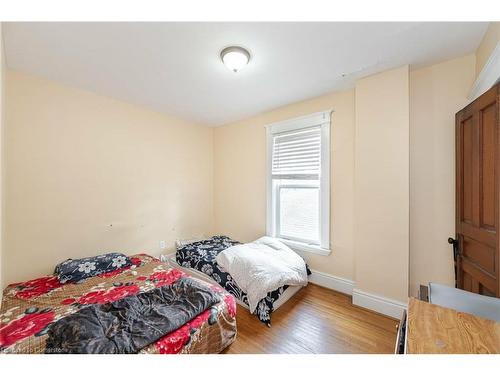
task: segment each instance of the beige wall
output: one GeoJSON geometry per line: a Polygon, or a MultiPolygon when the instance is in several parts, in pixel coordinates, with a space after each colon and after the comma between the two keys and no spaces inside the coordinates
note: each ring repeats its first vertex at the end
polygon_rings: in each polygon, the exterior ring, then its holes
{"type": "Polygon", "coordinates": [[[358,289],[404,302],[408,291],[408,279],[411,278],[412,294],[416,294],[417,284],[433,281],[453,283],[452,253],[445,239],[454,232],[454,113],[466,104],[466,97],[474,76],[474,56],[468,56],[409,72],[406,67],[367,78],[358,82],[356,89],[356,106],[354,100],[354,91],[336,93],[291,105],[242,121],[215,129],[214,138],[215,230],[245,241],[253,239],[265,233],[265,124],[329,108],[336,109],[332,119],[332,230],[333,253],[327,257],[312,255],[306,257],[313,268],[326,273],[354,280],[358,289]],[[354,123],[355,113],[358,119],[356,138],[356,186],[354,184],[354,123]],[[359,226],[353,234],[354,207],[353,192],[356,187],[356,218],[359,226]],[[356,241],[356,254],[352,241],[356,241]],[[411,199],[408,194],[411,185],[411,199]]]}
{"type": "Polygon", "coordinates": [[[455,237],[455,114],[468,103],[467,96],[475,78],[475,55],[470,55],[413,71],[410,74],[410,137],[411,141],[410,154],[411,187],[410,196],[410,278],[411,294],[416,296],[419,284],[426,284],[431,281],[454,285],[454,274],[452,250],[447,241],[447,237],[455,237]]]}
{"type": "Polygon", "coordinates": [[[500,41],[500,22],[491,22],[481,42],[476,51],[476,57],[475,72],[477,77],[488,60],[491,54],[497,45],[500,41]]]}
{"type": "Polygon", "coordinates": [[[352,90],[334,93],[294,104],[265,113],[240,122],[216,128],[214,132],[214,183],[215,231],[245,241],[253,240],[266,233],[266,134],[264,126],[271,123],[308,114],[322,110],[333,109],[331,147],[332,158],[331,171],[332,188],[331,197],[331,232],[332,252],[330,256],[306,255],[307,260],[313,269],[349,279],[353,279],[353,189],[354,157],[354,92],[352,90]]]}
{"type": "Polygon", "coordinates": [[[9,266],[5,271],[5,280],[10,283],[52,272],[55,263],[70,257],[82,257],[110,251],[122,251],[129,254],[140,252],[159,254],[159,240],[165,240],[171,248],[175,239],[211,232],[213,219],[212,183],[213,173],[213,129],[185,122],[122,102],[15,72],[10,70],[7,74],[6,169],[5,245],[3,262],[9,266]]]}
{"type": "Polygon", "coordinates": [[[3,174],[4,170],[3,165],[3,154],[4,150],[3,145],[4,119],[5,105],[4,107],[5,95],[4,96],[5,86],[4,82],[5,74],[5,61],[3,44],[2,25],[0,21],[0,304],[1,306],[2,295],[4,286],[3,257],[3,206],[4,202],[3,197],[3,187],[4,181],[3,174]]]}
{"type": "Polygon", "coordinates": [[[409,78],[408,65],[359,80],[356,84],[356,112],[355,165],[355,226],[354,232],[355,254],[355,273],[356,289],[400,301],[406,302],[408,291],[409,236],[409,78]]]}
{"type": "Polygon", "coordinates": [[[326,257],[310,254],[305,256],[313,269],[355,281],[357,289],[405,302],[410,277],[412,295],[420,283],[435,281],[453,284],[451,250],[445,239],[454,232],[454,113],[467,104],[466,96],[472,84],[476,65],[474,56],[468,56],[408,72],[407,66],[358,80],[357,89],[333,93],[273,110],[239,122],[213,129],[185,122],[122,102],[11,71],[7,73],[6,172],[4,225],[6,230],[3,263],[10,265],[1,275],[9,283],[51,272],[55,263],[68,257],[77,257],[115,250],[131,253],[142,251],[159,254],[158,240],[165,240],[171,248],[175,239],[214,233],[226,234],[242,241],[248,241],[265,234],[266,206],[265,125],[271,123],[332,108],[332,159],[331,232],[332,254],[326,257]]]}

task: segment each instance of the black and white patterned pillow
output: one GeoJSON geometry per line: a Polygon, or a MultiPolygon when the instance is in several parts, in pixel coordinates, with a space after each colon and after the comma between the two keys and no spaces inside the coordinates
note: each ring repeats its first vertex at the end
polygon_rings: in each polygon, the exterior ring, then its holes
{"type": "Polygon", "coordinates": [[[55,267],[54,274],[56,274],[60,282],[60,283],[75,282],[119,269],[132,266],[131,260],[123,254],[119,253],[108,253],[101,255],[78,259],[69,259],[60,263],[55,267]]]}

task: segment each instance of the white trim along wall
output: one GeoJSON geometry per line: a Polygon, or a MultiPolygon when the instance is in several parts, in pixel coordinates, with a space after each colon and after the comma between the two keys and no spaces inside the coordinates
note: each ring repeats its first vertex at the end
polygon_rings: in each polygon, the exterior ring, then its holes
{"type": "Polygon", "coordinates": [[[473,85],[470,93],[468,98],[471,102],[477,98],[492,87],[499,81],[500,77],[500,42],[498,42],[495,48],[491,54],[473,85]]]}
{"type": "Polygon", "coordinates": [[[333,290],[352,296],[352,304],[375,311],[379,313],[396,319],[400,319],[404,310],[407,308],[407,304],[388,298],[378,295],[366,292],[355,288],[355,283],[354,281],[320,272],[315,270],[311,270],[312,274],[309,278],[309,282],[333,290]]]}

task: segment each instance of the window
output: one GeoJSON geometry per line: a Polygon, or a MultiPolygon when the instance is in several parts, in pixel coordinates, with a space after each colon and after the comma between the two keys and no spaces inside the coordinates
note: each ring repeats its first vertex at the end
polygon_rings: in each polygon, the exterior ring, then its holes
{"type": "Polygon", "coordinates": [[[268,169],[267,188],[267,235],[279,238],[296,250],[310,251],[325,255],[329,254],[330,184],[330,110],[270,125],[267,128],[268,169]]]}

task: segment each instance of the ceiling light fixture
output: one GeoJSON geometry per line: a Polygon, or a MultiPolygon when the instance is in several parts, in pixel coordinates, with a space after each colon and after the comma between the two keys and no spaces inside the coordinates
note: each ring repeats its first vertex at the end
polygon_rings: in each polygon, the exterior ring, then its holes
{"type": "Polygon", "coordinates": [[[241,47],[235,46],[232,46],[225,48],[221,51],[220,56],[222,61],[227,68],[234,72],[237,72],[247,65],[250,60],[250,53],[245,49],[241,47]]]}

